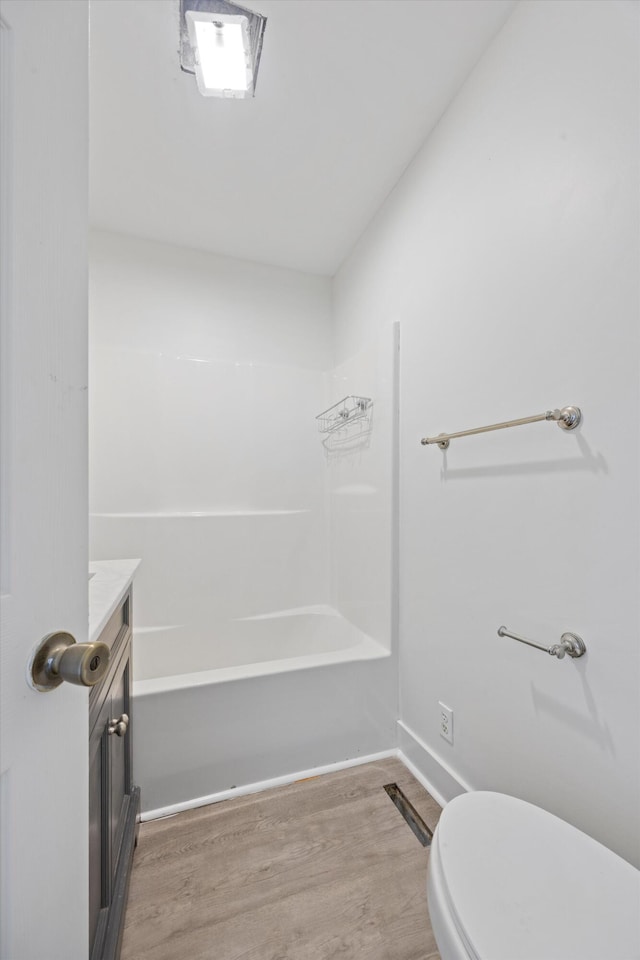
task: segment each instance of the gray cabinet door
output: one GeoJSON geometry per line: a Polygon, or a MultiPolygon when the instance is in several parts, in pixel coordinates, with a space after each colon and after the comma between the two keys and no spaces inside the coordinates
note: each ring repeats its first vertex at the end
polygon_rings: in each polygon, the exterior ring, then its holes
{"type": "Polygon", "coordinates": [[[109,846],[109,836],[104,826],[103,817],[108,779],[108,759],[109,755],[107,727],[109,718],[110,706],[107,698],[99,715],[90,737],[89,766],[89,896],[90,942],[92,946],[104,940],[110,895],[110,885],[108,872],[109,846]]]}
{"type": "Polygon", "coordinates": [[[130,697],[130,677],[131,661],[127,651],[126,655],[121,659],[115,673],[108,698],[110,705],[110,722],[114,723],[124,716],[127,716],[127,730],[122,736],[107,733],[109,741],[109,783],[108,824],[105,824],[109,833],[111,883],[113,888],[120,857],[128,807],[132,791],[131,774],[132,716],[130,697]]]}
{"type": "Polygon", "coordinates": [[[90,880],[89,887],[91,960],[111,960],[118,957],[135,835],[137,811],[139,804],[139,791],[132,783],[131,645],[129,633],[112,653],[112,667],[100,696],[100,702],[93,705],[89,756],[90,774],[89,823],[90,839],[90,880]]]}

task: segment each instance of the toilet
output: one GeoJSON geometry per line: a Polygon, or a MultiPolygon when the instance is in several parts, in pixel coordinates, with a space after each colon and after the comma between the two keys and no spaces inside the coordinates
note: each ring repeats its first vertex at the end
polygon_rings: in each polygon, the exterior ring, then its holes
{"type": "MultiPolygon", "coordinates": [[[[471,792],[455,798],[445,807],[435,832],[430,850],[427,880],[428,905],[432,926],[442,960],[640,960],[640,872],[612,851],[568,823],[530,803],[495,792],[471,792]]],[[[603,817],[611,816],[611,810],[602,810],[603,817]]]]}

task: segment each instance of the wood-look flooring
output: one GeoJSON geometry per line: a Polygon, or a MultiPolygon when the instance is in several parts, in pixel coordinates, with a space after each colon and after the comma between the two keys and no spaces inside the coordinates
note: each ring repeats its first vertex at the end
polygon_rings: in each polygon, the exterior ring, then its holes
{"type": "Polygon", "coordinates": [[[382,787],[395,781],[433,831],[441,809],[398,759],[388,759],[142,824],[132,874],[121,960],[413,960],[438,960],[437,948],[429,922],[426,899],[426,869],[428,855],[382,787]]]}

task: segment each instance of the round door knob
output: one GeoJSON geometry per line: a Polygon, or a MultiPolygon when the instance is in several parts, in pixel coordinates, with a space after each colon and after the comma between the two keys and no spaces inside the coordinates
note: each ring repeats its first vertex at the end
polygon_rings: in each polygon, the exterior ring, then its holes
{"type": "Polygon", "coordinates": [[[110,650],[106,643],[98,641],[93,643],[75,643],[64,650],[58,659],[58,674],[61,679],[74,684],[85,686],[94,686],[103,678],[108,669],[110,650]]]}
{"type": "Polygon", "coordinates": [[[38,691],[45,692],[56,688],[64,681],[74,684],[90,687],[100,682],[108,671],[110,652],[108,645],[100,641],[89,643],[77,643],[70,633],[60,631],[48,635],[42,640],[32,657],[29,670],[30,684],[38,691]]]}

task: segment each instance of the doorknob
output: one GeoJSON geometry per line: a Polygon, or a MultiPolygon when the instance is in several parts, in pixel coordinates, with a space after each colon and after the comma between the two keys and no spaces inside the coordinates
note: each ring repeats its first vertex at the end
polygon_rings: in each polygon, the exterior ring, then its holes
{"type": "Polygon", "coordinates": [[[65,680],[70,683],[90,687],[98,683],[105,675],[108,669],[110,654],[108,645],[100,641],[89,643],[77,643],[71,634],[61,631],[45,636],[33,654],[29,666],[29,682],[32,687],[42,693],[55,689],[65,680]]]}

